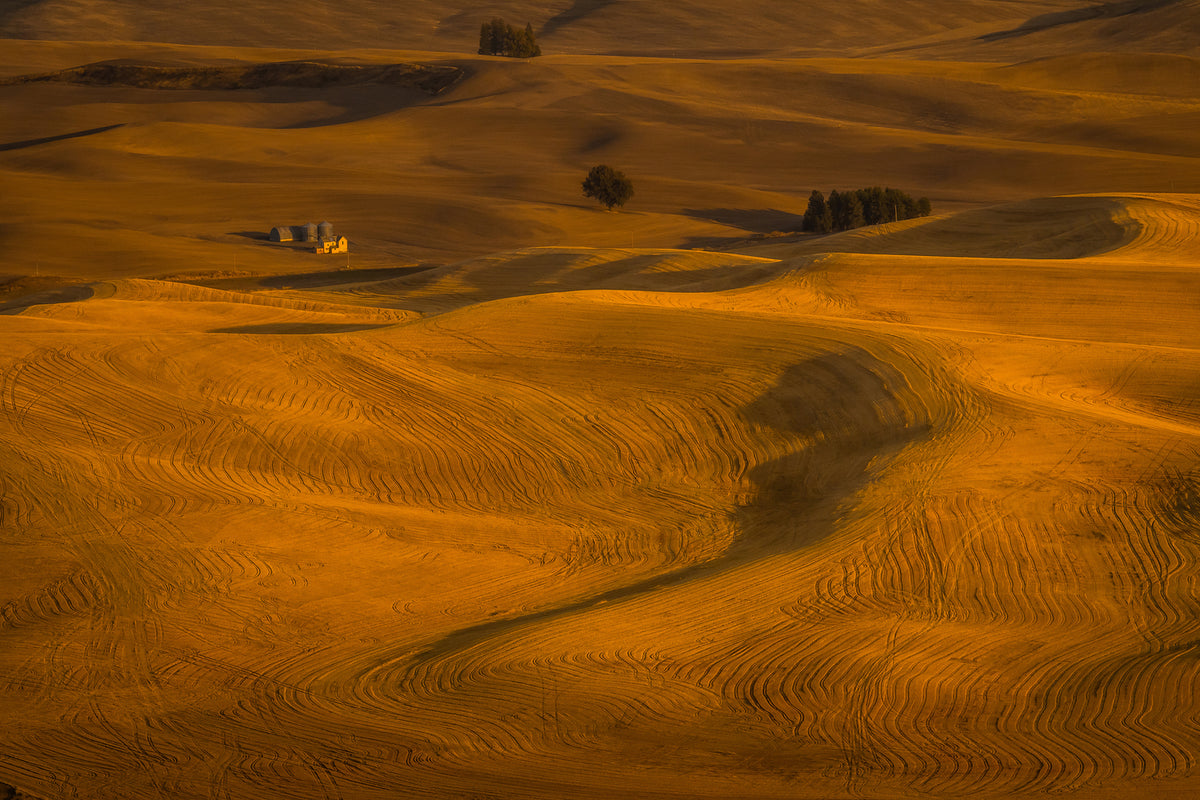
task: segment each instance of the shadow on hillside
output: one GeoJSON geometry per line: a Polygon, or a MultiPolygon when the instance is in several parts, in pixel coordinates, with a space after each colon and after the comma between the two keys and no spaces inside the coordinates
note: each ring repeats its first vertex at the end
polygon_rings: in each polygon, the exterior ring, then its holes
{"type": "Polygon", "coordinates": [[[519,274],[520,280],[509,283],[482,270],[458,274],[452,288],[444,292],[433,292],[429,289],[447,274],[431,266],[414,271],[429,273],[389,282],[380,281],[371,289],[381,295],[389,295],[395,298],[393,306],[423,313],[448,313],[467,306],[519,296],[524,297],[587,290],[648,291],[691,293],[735,288],[765,279],[762,271],[741,263],[686,269],[659,271],[652,269],[661,259],[660,254],[641,254],[576,268],[566,276],[557,258],[538,260],[536,256],[515,259],[502,266],[519,274]]]}
{"type": "Polygon", "coordinates": [[[607,6],[612,4],[613,0],[575,0],[570,7],[546,21],[538,32],[538,36],[551,36],[563,27],[586,17],[607,6]]]}
{"type": "MultiPolygon", "coordinates": [[[[23,75],[0,80],[0,86],[60,82],[84,90],[117,88],[131,90],[122,95],[122,102],[131,106],[220,103],[258,104],[283,110],[278,120],[266,119],[245,126],[270,129],[300,129],[335,125],[367,120],[432,100],[465,77],[466,69],[444,65],[339,65],[304,62],[291,62],[234,67],[164,67],[131,63],[99,62],[52,73],[23,75]],[[283,109],[292,105],[302,113],[283,109]]],[[[0,145],[2,151],[95,134],[118,127],[122,124],[0,145]]]]}
{"type": "Polygon", "coordinates": [[[741,248],[766,242],[778,243],[799,241],[801,237],[813,236],[810,234],[802,234],[797,232],[779,233],[774,232],[767,234],[751,234],[744,236],[722,237],[713,236],[703,237],[697,236],[687,237],[677,245],[679,249],[714,251],[718,252],[727,251],[736,251],[741,248]]]}
{"type": "Polygon", "coordinates": [[[116,124],[56,135],[0,144],[0,152],[16,150],[39,145],[94,135],[123,127],[127,123],[118,123],[116,124]]]}
{"type": "Polygon", "coordinates": [[[392,323],[261,323],[210,329],[208,333],[270,335],[299,335],[348,333],[389,327],[392,323]]]}
{"type": "Polygon", "coordinates": [[[236,231],[228,233],[231,235],[254,240],[268,242],[270,241],[270,236],[268,232],[264,231],[236,231]]]}
{"type": "Polygon", "coordinates": [[[1048,13],[1031,18],[1016,28],[982,35],[977,38],[983,41],[993,41],[1023,36],[1059,27],[1101,18],[1113,18],[1149,12],[1177,3],[1179,0],[1117,0],[1119,1],[1048,13]]]}
{"type": "Polygon", "coordinates": [[[432,269],[430,266],[408,266],[400,267],[357,269],[342,269],[317,272],[279,275],[262,278],[259,282],[260,287],[270,289],[304,289],[327,288],[333,286],[385,281],[404,277],[432,269]]]}
{"type": "Polygon", "coordinates": [[[34,305],[49,305],[84,301],[93,297],[95,293],[90,285],[73,285],[55,289],[42,291],[17,297],[4,302],[0,302],[0,314],[9,315],[14,315],[34,305]]]}
{"type": "Polygon", "coordinates": [[[683,214],[694,219],[709,221],[761,234],[783,231],[800,231],[804,216],[776,209],[746,209],[712,208],[710,209],[683,209],[683,214]]]}
{"type": "Polygon", "coordinates": [[[932,425],[921,413],[926,406],[910,388],[894,394],[891,386],[907,386],[907,381],[890,382],[883,376],[890,370],[864,351],[852,347],[844,351],[824,354],[787,368],[771,390],[741,410],[749,426],[773,430],[784,440],[798,443],[789,455],[754,466],[747,475],[754,488],[751,502],[732,511],[738,535],[724,553],[710,561],[681,568],[555,608],[466,627],[444,637],[413,658],[413,669],[486,640],[527,626],[698,579],[710,577],[754,561],[812,546],[833,531],[837,520],[854,501],[854,496],[880,468],[905,447],[930,436],[932,425]]]}

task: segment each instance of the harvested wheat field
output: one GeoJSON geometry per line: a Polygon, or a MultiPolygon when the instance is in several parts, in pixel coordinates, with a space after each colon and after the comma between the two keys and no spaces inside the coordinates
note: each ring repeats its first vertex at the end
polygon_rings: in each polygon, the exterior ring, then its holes
{"type": "Polygon", "coordinates": [[[791,4],[705,0],[471,4],[464,0],[262,4],[31,0],[0,6],[0,720],[0,797],[255,800],[493,799],[1192,798],[1200,792],[1200,10],[1195,1],[978,0],[791,4]],[[933,215],[823,235],[799,232],[810,191],[893,185],[932,200],[933,215]],[[480,22],[500,14],[536,31],[545,55],[528,60],[475,55],[480,22]],[[636,187],[626,208],[611,213],[580,195],[581,178],[600,162],[621,167],[636,187]],[[351,240],[347,256],[266,240],[272,226],[328,220],[351,240]]]}

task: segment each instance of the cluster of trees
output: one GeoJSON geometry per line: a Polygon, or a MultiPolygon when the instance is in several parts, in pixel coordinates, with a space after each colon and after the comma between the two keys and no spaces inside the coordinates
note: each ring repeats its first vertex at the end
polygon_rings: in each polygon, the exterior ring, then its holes
{"type": "Polygon", "coordinates": [[[523,31],[505,23],[502,18],[496,18],[482,24],[478,54],[507,56],[517,58],[529,58],[541,55],[541,50],[536,41],[531,25],[527,23],[523,31]]]}
{"type": "Polygon", "coordinates": [[[927,216],[931,215],[932,207],[928,198],[915,199],[901,191],[889,188],[871,187],[847,192],[832,191],[828,199],[818,190],[812,192],[803,220],[803,230],[819,233],[847,230],[863,226],[927,216]]]}
{"type": "Polygon", "coordinates": [[[585,197],[592,197],[602,203],[610,210],[615,206],[623,206],[633,195],[632,183],[623,173],[607,165],[597,165],[591,169],[582,184],[583,193],[585,197]]]}

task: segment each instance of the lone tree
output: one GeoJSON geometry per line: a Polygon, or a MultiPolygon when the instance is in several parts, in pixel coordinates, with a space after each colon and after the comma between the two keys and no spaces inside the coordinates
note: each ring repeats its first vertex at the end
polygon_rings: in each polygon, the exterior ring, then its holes
{"type": "Polygon", "coordinates": [[[529,58],[541,55],[541,50],[534,35],[531,24],[527,23],[523,32],[506,23],[500,18],[495,18],[481,25],[478,54],[507,56],[517,58],[529,58]]]}
{"type": "Polygon", "coordinates": [[[587,177],[582,184],[583,193],[585,197],[592,197],[602,203],[610,210],[615,206],[623,206],[634,194],[632,184],[624,174],[607,165],[597,165],[590,170],[587,177]]]}

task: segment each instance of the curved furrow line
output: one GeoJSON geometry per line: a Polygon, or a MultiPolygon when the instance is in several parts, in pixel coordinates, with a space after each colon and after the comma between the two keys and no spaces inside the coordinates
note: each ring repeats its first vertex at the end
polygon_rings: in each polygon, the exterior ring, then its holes
{"type": "Polygon", "coordinates": [[[148,514],[182,513],[209,505],[251,505],[260,501],[256,492],[240,491],[232,473],[224,469],[220,457],[225,451],[218,443],[226,441],[229,423],[215,419],[206,440],[188,446],[182,456],[169,453],[161,455],[157,452],[156,442],[149,440],[133,440],[126,445],[118,460],[125,485],[136,488],[136,499],[141,509],[148,514]]]}
{"type": "Polygon", "coordinates": [[[293,442],[303,441],[306,437],[316,441],[307,446],[307,452],[294,454],[293,458],[298,460],[303,454],[308,470],[317,481],[313,493],[366,496],[367,492],[359,478],[356,466],[360,461],[360,450],[357,446],[357,432],[334,427],[322,427],[318,435],[311,425],[296,426],[293,442]]]}
{"type": "Polygon", "coordinates": [[[864,713],[873,723],[874,747],[888,760],[890,769],[884,772],[885,777],[906,776],[909,784],[923,794],[945,793],[953,783],[970,774],[970,764],[953,744],[952,734],[931,720],[940,699],[937,687],[946,681],[946,676],[932,678],[923,673],[924,660],[930,657],[929,648],[914,651],[906,647],[899,652],[885,680],[881,681],[876,704],[864,713]]]}
{"type": "Polygon", "coordinates": [[[464,715],[471,709],[488,708],[487,720],[495,719],[512,729],[513,746],[523,751],[545,753],[546,745],[553,742],[575,748],[591,748],[622,722],[656,725],[671,721],[674,709],[702,707],[711,703],[702,692],[686,698],[677,697],[678,690],[688,690],[687,685],[667,684],[660,672],[635,661],[629,653],[623,655],[606,652],[569,652],[555,657],[539,655],[558,650],[552,642],[499,662],[486,655],[468,664],[454,663],[454,673],[441,679],[427,677],[418,683],[429,700],[462,704],[464,715]],[[519,721],[531,711],[541,720],[543,742],[520,731],[519,721]],[[577,691],[577,686],[587,686],[587,691],[577,691]]]}
{"type": "MultiPolygon", "coordinates": [[[[1003,530],[1013,522],[1012,518],[1002,521],[993,510],[990,514],[991,522],[987,529],[996,532],[996,536],[976,536],[966,551],[970,553],[979,550],[973,557],[975,563],[988,565],[988,570],[997,570],[1006,577],[1001,580],[992,579],[992,583],[1005,585],[1004,591],[997,591],[993,606],[996,616],[1004,621],[1023,625],[1037,620],[1069,629],[1081,622],[1095,623],[1104,620],[1088,607],[1063,605],[1063,601],[1042,595],[1040,601],[1041,612],[1036,611],[1027,617],[1020,616],[1020,603],[1013,603],[1018,596],[1012,588],[1021,584],[1023,592],[1028,589],[1029,580],[1016,578],[1011,571],[1014,564],[1042,562],[1045,558],[1031,554],[1023,555],[1011,550],[1012,545],[1028,549],[1031,540],[1036,541],[1044,537],[1030,537],[1028,531],[1020,527],[1010,534],[1003,530]],[[999,554],[992,550],[997,546],[1003,548],[999,554]]],[[[967,777],[969,772],[958,755],[959,760],[952,774],[963,777],[963,782],[971,782],[967,777]]],[[[818,619],[817,615],[809,613],[798,617],[808,622],[818,619]]],[[[964,582],[968,584],[990,585],[987,581],[981,579],[964,582]]],[[[1061,552],[1057,559],[1062,565],[1069,562],[1061,552]]],[[[896,584],[890,584],[880,591],[893,591],[896,584]]],[[[832,648],[826,643],[823,649],[827,652],[832,648]]],[[[1042,582],[1034,581],[1033,586],[1039,586],[1042,582]]],[[[930,518],[939,518],[935,512],[930,518]]],[[[1069,573],[1063,569],[1064,578],[1069,573]]],[[[935,540],[935,546],[942,545],[935,540]]],[[[788,692],[796,693],[794,688],[788,692]]]]}
{"type": "Polygon", "coordinates": [[[810,624],[836,623],[857,614],[885,615],[890,608],[868,590],[869,582],[874,573],[870,545],[863,543],[858,552],[843,557],[831,565],[831,569],[814,581],[812,587],[813,595],[811,599],[798,602],[784,607],[782,612],[803,623],[810,624]]]}
{"type": "Polygon", "coordinates": [[[1024,539],[1023,532],[1012,534],[1005,529],[1010,522],[1020,528],[1020,518],[1006,515],[1002,503],[987,501],[979,492],[959,490],[943,500],[931,509],[927,505],[926,513],[931,529],[937,533],[937,540],[931,544],[944,561],[941,598],[948,617],[961,621],[972,621],[990,624],[1007,617],[1014,612],[1019,613],[1024,604],[1018,600],[1011,574],[999,574],[1010,566],[998,562],[1009,554],[998,557],[994,551],[998,548],[1008,551],[1014,538],[1024,539]]]}
{"type": "Polygon", "coordinates": [[[1080,709],[1081,722],[1089,732],[1119,744],[1124,777],[1153,778],[1174,777],[1195,758],[1191,754],[1200,739],[1200,732],[1176,730],[1173,737],[1170,726],[1146,725],[1145,718],[1154,712],[1154,695],[1172,682],[1167,667],[1173,659],[1170,654],[1155,652],[1132,658],[1092,677],[1091,691],[1085,697],[1095,698],[1095,708],[1080,709]]]}
{"type": "MultiPolygon", "coordinates": [[[[164,466],[178,484],[202,489],[198,495],[224,502],[253,502],[264,495],[337,493],[346,487],[334,485],[320,473],[327,457],[337,458],[334,449],[329,447],[322,428],[285,421],[274,423],[266,421],[261,430],[237,417],[206,417],[209,424],[202,427],[192,424],[185,435],[176,435],[167,441],[143,442],[127,449],[123,462],[127,468],[138,472],[146,482],[162,484],[164,476],[150,473],[149,466],[153,464],[158,474],[164,466]]],[[[191,501],[197,494],[183,492],[191,501]]]]}
{"type": "MultiPolygon", "coordinates": [[[[843,743],[848,708],[852,703],[846,677],[857,674],[862,665],[863,635],[860,629],[845,630],[831,629],[823,636],[801,635],[785,640],[791,647],[790,657],[795,664],[803,665],[803,672],[796,675],[797,681],[779,695],[806,699],[808,703],[791,708],[778,708],[775,724],[781,732],[798,733],[806,739],[835,743],[843,743]],[[800,714],[806,709],[824,709],[826,713],[800,714]]],[[[734,706],[765,707],[766,703],[749,695],[745,686],[752,686],[754,673],[761,668],[755,656],[763,642],[751,642],[723,653],[719,661],[711,664],[707,673],[694,676],[696,684],[723,697],[734,706]]],[[[780,656],[788,657],[787,650],[781,650],[780,656]]]]}
{"type": "Polygon", "coordinates": [[[1142,224],[1138,234],[1129,245],[1109,254],[1107,258],[1117,258],[1135,255],[1143,257],[1160,256],[1169,263],[1177,263],[1181,253],[1188,253],[1194,251],[1194,244],[1200,237],[1200,210],[1181,200],[1168,201],[1163,199],[1146,197],[1126,201],[1128,208],[1135,220],[1142,224]]]}
{"type": "Polygon", "coordinates": [[[1157,643],[1169,636],[1193,636],[1200,628],[1200,600],[1178,584],[1191,580],[1200,557],[1192,544],[1163,533],[1154,516],[1157,503],[1141,501],[1142,492],[1110,486],[1098,502],[1084,508],[1092,521],[1111,520],[1117,523],[1108,540],[1110,544],[1106,551],[1112,563],[1120,568],[1113,572],[1113,580],[1125,585],[1125,602],[1131,613],[1131,620],[1148,640],[1157,643]]]}
{"type": "Polygon", "coordinates": [[[876,748],[876,730],[869,716],[868,708],[878,699],[876,695],[883,680],[891,670],[896,649],[900,620],[880,620],[887,625],[882,652],[861,659],[855,672],[841,676],[847,690],[841,728],[837,733],[846,777],[846,791],[860,793],[865,783],[873,777],[886,774],[885,758],[876,748]]]}
{"type": "MultiPolygon", "coordinates": [[[[436,471],[427,460],[422,465],[442,489],[450,485],[458,490],[454,496],[440,498],[442,503],[457,502],[480,508],[506,505],[517,508],[544,505],[552,495],[567,496],[572,489],[564,479],[563,470],[557,468],[555,463],[585,463],[594,459],[580,458],[577,451],[570,454],[569,461],[561,456],[548,457],[545,452],[537,454],[526,445],[513,441],[511,447],[495,448],[495,443],[489,442],[495,450],[486,458],[465,455],[462,450],[481,441],[473,436],[470,430],[459,425],[452,434],[444,430],[431,429],[419,444],[427,447],[432,443],[444,444],[445,448],[438,451],[420,453],[424,459],[435,459],[436,471]],[[480,481],[474,497],[465,494],[464,488],[448,481],[451,475],[461,475],[465,472],[489,479],[480,481]],[[502,491],[489,495],[482,493],[482,486],[496,486],[502,491]]],[[[624,475],[615,476],[620,483],[614,483],[607,470],[605,474],[590,474],[591,482],[601,481],[595,488],[612,491],[619,485],[636,486],[640,479],[628,469],[624,475]]],[[[642,460],[642,455],[632,450],[624,458],[631,463],[642,460]]],[[[551,454],[564,446],[560,442],[556,448],[547,448],[551,454]]],[[[613,437],[619,441],[629,441],[633,438],[613,437]]],[[[427,417],[422,423],[430,423],[427,417]]]]}
{"type": "Polygon", "coordinates": [[[1042,676],[1043,680],[1032,683],[1025,733],[1042,763],[1050,766],[1047,770],[1032,777],[1029,782],[1017,788],[1023,792],[1079,789],[1085,780],[1097,776],[1098,766],[1085,741],[1081,740],[1076,729],[1065,720],[1059,704],[1070,700],[1069,694],[1063,690],[1063,676],[1079,668],[1073,663],[1052,665],[1042,676]]]}
{"type": "Polygon", "coordinates": [[[1200,643],[1193,641],[1169,646],[1164,660],[1169,672],[1154,689],[1162,691],[1164,696],[1173,699],[1170,703],[1146,704],[1147,718],[1154,711],[1154,719],[1139,719],[1138,724],[1159,734],[1164,740],[1164,747],[1168,747],[1178,754],[1174,774],[1179,775],[1191,775],[1200,763],[1198,733],[1196,702],[1200,697],[1200,658],[1200,643]]]}
{"type": "Polygon", "coordinates": [[[300,423],[293,420],[265,420],[255,434],[265,449],[270,451],[277,465],[273,472],[286,474],[297,488],[297,494],[343,494],[346,487],[329,483],[321,474],[326,456],[337,453],[330,440],[329,427],[320,424],[300,423]]]}
{"type": "Polygon", "coordinates": [[[991,586],[999,587],[1001,570],[1003,575],[1005,605],[1003,615],[1013,624],[1027,630],[1036,630],[1053,625],[1067,624],[1065,620],[1060,620],[1056,611],[1058,604],[1053,596],[1065,571],[1061,566],[1065,554],[1058,545],[1052,531],[1011,513],[1000,517],[996,538],[979,540],[979,559],[985,563],[991,586]],[[984,545],[991,545],[995,550],[986,549],[984,545]]]}
{"type": "MultiPolygon", "coordinates": [[[[591,425],[602,441],[606,439],[617,447],[619,463],[625,468],[621,470],[627,474],[637,474],[636,466],[645,457],[634,451],[620,452],[621,447],[630,442],[638,441],[639,437],[625,435],[621,432],[614,432],[611,426],[597,428],[595,419],[591,425]],[[626,468],[632,464],[634,469],[626,468]]],[[[577,440],[580,430],[561,431],[567,435],[557,439],[550,435],[553,431],[542,429],[535,434],[542,443],[558,442],[556,449],[562,449],[561,438],[565,438],[569,441],[577,440]]],[[[520,454],[521,458],[533,460],[533,455],[521,441],[510,440],[502,443],[508,446],[501,451],[520,454]]],[[[477,423],[481,429],[488,426],[489,422],[485,417],[477,423]]],[[[400,420],[405,427],[413,428],[413,420],[400,420]]],[[[553,477],[553,470],[549,470],[548,479],[553,477]]],[[[409,397],[408,407],[415,405],[409,397]]],[[[423,439],[427,442],[432,437],[427,435],[423,439]]],[[[633,432],[632,423],[627,430],[633,432]]],[[[566,463],[578,460],[573,457],[566,463]]],[[[562,481],[555,481],[557,485],[562,485],[562,481]]],[[[647,438],[643,434],[640,438],[647,438]]]]}
{"type": "MultiPolygon", "coordinates": [[[[81,394],[79,378],[89,372],[84,364],[60,348],[41,350],[20,362],[17,367],[4,373],[9,382],[5,389],[10,418],[18,432],[32,440],[51,445],[59,441],[87,441],[90,433],[83,427],[79,403],[64,402],[64,397],[81,394]]],[[[79,402],[85,397],[77,397],[79,402]]]]}
{"type": "Polygon", "coordinates": [[[50,520],[55,516],[50,507],[52,504],[64,502],[65,498],[43,496],[37,489],[49,470],[45,460],[46,453],[36,457],[29,452],[19,437],[14,436],[12,442],[0,437],[0,464],[4,465],[0,473],[0,541],[28,542],[41,520],[50,520]]]}
{"type": "MultiPolygon", "coordinates": [[[[991,670],[960,662],[963,673],[954,683],[943,678],[939,699],[949,695],[950,699],[935,703],[923,717],[928,738],[941,739],[955,760],[955,770],[929,791],[951,796],[960,796],[990,792],[1003,792],[1011,781],[1016,768],[1023,763],[1021,752],[1008,738],[999,736],[987,717],[995,711],[995,675],[991,670]]],[[[988,653],[979,652],[979,662],[992,663],[1003,661],[996,645],[989,642],[988,653]]],[[[945,658],[958,649],[943,647],[940,657],[945,658]]],[[[920,771],[909,774],[921,775],[920,771]]]]}
{"type": "Polygon", "coordinates": [[[52,774],[51,781],[64,792],[64,796],[75,796],[75,786],[92,785],[110,780],[114,768],[121,771],[132,768],[121,756],[120,744],[97,734],[94,721],[89,718],[83,704],[77,704],[71,710],[60,715],[54,726],[41,727],[29,733],[27,740],[30,751],[38,754],[41,764],[58,764],[68,767],[63,773],[52,774]]]}
{"type": "Polygon", "coordinates": [[[59,393],[66,403],[88,422],[91,437],[106,440],[109,445],[122,443],[130,439],[164,433],[167,428],[165,421],[174,418],[177,405],[173,396],[168,400],[171,388],[148,382],[142,372],[128,368],[118,356],[119,352],[142,347],[134,344],[120,344],[82,353],[76,357],[83,369],[78,376],[79,385],[59,393]],[[129,408],[137,408],[138,414],[130,415],[129,408]],[[155,391],[147,390],[144,386],[155,386],[155,391]]]}
{"type": "Polygon", "coordinates": [[[68,616],[81,616],[89,613],[100,601],[97,585],[87,570],[74,571],[70,576],[55,581],[31,593],[10,600],[0,607],[0,632],[44,623],[57,617],[68,616]]]}
{"type": "Polygon", "coordinates": [[[976,493],[957,493],[952,500],[957,510],[952,513],[955,520],[970,520],[971,524],[958,533],[958,550],[951,546],[945,551],[953,559],[949,564],[945,587],[946,595],[952,599],[963,619],[985,624],[1024,623],[1026,603],[1020,602],[1013,571],[1018,563],[1012,552],[1012,541],[1025,538],[1006,535],[1005,522],[999,504],[987,502],[976,493]]]}
{"type": "MultiPolygon", "coordinates": [[[[462,658],[437,663],[427,662],[403,679],[407,686],[406,696],[422,702],[462,703],[471,708],[481,705],[490,706],[515,700],[516,708],[537,708],[548,703],[547,693],[562,694],[562,687],[598,679],[598,673],[610,673],[620,667],[635,675],[638,692],[651,691],[639,667],[629,668],[630,656],[618,657],[590,652],[546,657],[545,652],[558,650],[552,642],[522,654],[521,650],[511,651],[509,657],[498,661],[490,651],[479,652],[478,657],[462,658]]],[[[573,704],[588,699],[591,693],[567,692],[573,704]]],[[[600,703],[601,712],[592,712],[607,720],[614,715],[606,703],[600,703]]]]}
{"type": "Polygon", "coordinates": [[[115,291],[111,299],[129,302],[196,304],[212,304],[267,307],[304,312],[336,315],[340,318],[364,318],[385,321],[401,321],[412,317],[411,312],[370,306],[312,301],[274,295],[261,292],[244,292],[219,289],[188,283],[140,278],[126,278],[108,281],[115,291]]]}
{"type": "Polygon", "coordinates": [[[1103,605],[1098,606],[1089,596],[1089,589],[1100,577],[1086,571],[1086,565],[1079,560],[1053,527],[1040,523],[1028,526],[1032,535],[1039,538],[1041,546],[1037,554],[1040,559],[1038,572],[1030,575],[1023,586],[1028,587],[1036,582],[1046,589],[1041,595],[1050,616],[1044,623],[1068,631],[1081,628],[1087,630],[1111,630],[1116,621],[1103,605]]]}
{"type": "Polygon", "coordinates": [[[873,749],[892,767],[896,776],[908,776],[908,782],[923,792],[937,793],[954,784],[975,787],[982,778],[972,768],[971,758],[963,754],[969,743],[946,724],[946,695],[955,693],[963,678],[962,667],[949,667],[951,655],[960,650],[940,636],[934,634],[941,623],[933,619],[895,627],[898,636],[890,641],[891,652],[884,670],[873,677],[873,704],[862,709],[863,718],[872,722],[869,733],[873,738],[873,749]],[[930,665],[946,665],[931,675],[930,665]]]}
{"type": "Polygon", "coordinates": [[[993,721],[1004,692],[996,693],[996,665],[1007,665],[1009,661],[1004,637],[978,636],[970,649],[965,649],[951,636],[942,635],[933,627],[925,648],[907,648],[897,660],[896,674],[909,677],[902,684],[908,707],[904,711],[892,712],[898,720],[912,720],[896,726],[907,734],[895,746],[935,755],[935,764],[905,773],[908,783],[922,793],[943,796],[972,796],[985,792],[1005,792],[1018,773],[1033,760],[1020,749],[1020,737],[1001,735],[993,721]]]}
{"type": "Polygon", "coordinates": [[[1163,753],[1156,745],[1156,735],[1145,735],[1124,722],[1116,731],[1108,731],[1096,724],[1100,709],[1093,706],[1112,692],[1118,696],[1127,695],[1129,674],[1120,674],[1126,670],[1117,670],[1105,676],[1105,664],[1091,664],[1086,672],[1081,668],[1074,670],[1060,683],[1062,704],[1059,714],[1066,720],[1078,739],[1089,743],[1097,761],[1100,765],[1099,778],[1108,779],[1115,775],[1138,778],[1158,773],[1163,753]]]}
{"type": "MultiPolygon", "coordinates": [[[[803,654],[796,652],[797,641],[787,634],[795,626],[782,622],[721,654],[719,660],[710,660],[711,670],[688,679],[695,685],[720,696],[728,706],[753,714],[772,726],[781,729],[795,727],[798,707],[787,704],[785,693],[781,691],[784,676],[789,665],[803,654]]],[[[731,630],[716,630],[712,633],[727,637],[731,630]]]]}
{"type": "MultiPolygon", "coordinates": [[[[31,406],[42,399],[52,388],[56,373],[55,367],[59,368],[58,372],[66,374],[57,375],[60,380],[68,382],[75,377],[75,372],[70,369],[73,363],[60,347],[41,347],[6,368],[0,377],[0,408],[18,431],[25,433],[24,418],[31,406]]],[[[76,370],[82,369],[76,365],[76,370]]]]}
{"type": "Polygon", "coordinates": [[[264,414],[279,413],[346,424],[368,420],[367,408],[359,399],[343,391],[337,384],[335,371],[301,371],[300,365],[292,362],[285,371],[276,371],[273,379],[266,383],[252,371],[244,372],[214,388],[206,397],[209,401],[229,409],[264,414]]]}
{"type": "Polygon", "coordinates": [[[708,477],[715,486],[739,489],[743,486],[752,464],[763,463],[767,460],[763,445],[764,435],[755,433],[746,423],[740,410],[740,401],[716,393],[697,392],[694,401],[681,408],[676,404],[659,403],[638,409],[622,409],[629,440],[654,449],[642,454],[639,473],[665,464],[683,475],[708,477]]]}

